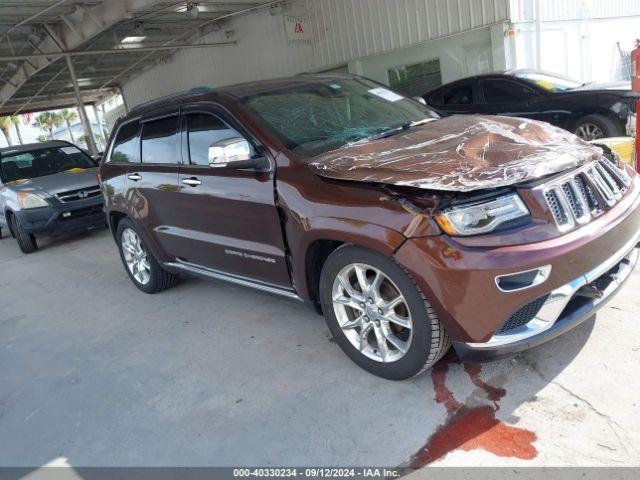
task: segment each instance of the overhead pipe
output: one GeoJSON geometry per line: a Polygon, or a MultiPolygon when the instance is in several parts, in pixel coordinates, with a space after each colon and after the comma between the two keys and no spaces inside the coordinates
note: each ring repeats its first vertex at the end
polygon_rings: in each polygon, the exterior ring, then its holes
{"type": "Polygon", "coordinates": [[[119,54],[123,54],[135,52],[147,52],[167,50],[175,50],[197,48],[219,47],[226,46],[233,46],[239,43],[236,41],[229,41],[227,42],[220,42],[201,44],[179,45],[156,46],[115,49],[109,49],[74,51],[66,51],[9,56],[4,56],[0,57],[0,61],[4,61],[8,62],[22,60],[44,58],[50,59],[70,56],[73,57],[98,55],[119,54]]]}

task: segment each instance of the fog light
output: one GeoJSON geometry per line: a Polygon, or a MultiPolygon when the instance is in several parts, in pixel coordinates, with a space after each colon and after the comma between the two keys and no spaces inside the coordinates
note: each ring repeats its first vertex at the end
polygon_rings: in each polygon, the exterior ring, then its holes
{"type": "Polygon", "coordinates": [[[542,267],[521,272],[499,276],[495,277],[496,284],[501,291],[506,292],[514,292],[534,287],[541,284],[547,280],[550,274],[552,268],[550,264],[542,267]]]}

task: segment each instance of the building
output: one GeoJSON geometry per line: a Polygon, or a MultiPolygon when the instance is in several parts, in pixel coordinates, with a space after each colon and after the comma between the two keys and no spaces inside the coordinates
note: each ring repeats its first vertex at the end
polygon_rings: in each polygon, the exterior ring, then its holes
{"type": "Polygon", "coordinates": [[[640,3],[628,0],[569,0],[561,2],[546,0],[291,0],[282,5],[227,20],[201,41],[211,42],[235,40],[238,45],[220,48],[183,50],[121,85],[125,101],[130,106],[166,94],[202,85],[215,87],[255,79],[264,79],[307,72],[336,71],[360,74],[392,86],[409,95],[418,95],[436,86],[465,76],[508,68],[536,67],[538,36],[540,30],[540,67],[583,79],[605,81],[622,78],[618,40],[623,53],[631,49],[634,32],[630,25],[640,23],[640,3]],[[613,42],[610,31],[620,32],[613,42]],[[609,41],[603,41],[604,31],[608,34],[609,41]]]}

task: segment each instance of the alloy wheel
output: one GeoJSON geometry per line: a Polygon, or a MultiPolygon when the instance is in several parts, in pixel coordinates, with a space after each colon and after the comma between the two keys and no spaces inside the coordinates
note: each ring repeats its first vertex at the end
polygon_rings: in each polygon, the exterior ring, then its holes
{"type": "Polygon", "coordinates": [[[604,138],[604,133],[600,127],[592,123],[583,123],[576,129],[575,134],[582,139],[586,141],[589,141],[604,138]]]}
{"type": "Polygon", "coordinates": [[[396,362],[408,352],[412,339],[413,323],[407,302],[398,288],[381,270],[363,263],[354,263],[343,267],[334,279],[332,290],[332,301],[335,314],[342,332],[352,345],[368,358],[383,363],[396,362]]]}
{"type": "Polygon", "coordinates": [[[137,282],[142,285],[146,285],[150,279],[150,266],[146,252],[138,235],[133,229],[127,228],[122,231],[121,244],[124,258],[128,269],[137,282]]]}

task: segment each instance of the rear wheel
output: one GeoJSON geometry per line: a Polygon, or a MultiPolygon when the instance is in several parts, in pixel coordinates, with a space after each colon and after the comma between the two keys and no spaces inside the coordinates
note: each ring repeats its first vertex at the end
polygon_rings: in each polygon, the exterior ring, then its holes
{"type": "Polygon", "coordinates": [[[327,324],[337,343],[352,360],[367,371],[382,377],[395,380],[407,379],[426,370],[439,360],[449,348],[450,341],[442,325],[431,307],[407,273],[392,260],[375,252],[357,246],[344,246],[335,251],[326,261],[321,275],[320,286],[321,303],[327,324]]]}
{"type": "Polygon", "coordinates": [[[622,134],[614,122],[605,116],[593,114],[594,115],[587,115],[581,118],[574,124],[573,131],[577,136],[586,141],[590,141],[603,138],[614,137],[622,134]]]}
{"type": "Polygon", "coordinates": [[[146,293],[156,293],[167,289],[175,285],[179,277],[175,274],[169,272],[163,269],[144,244],[136,228],[131,220],[124,219],[119,222],[116,237],[122,262],[128,275],[137,288],[146,293]]]}
{"type": "Polygon", "coordinates": [[[18,245],[20,249],[23,253],[28,254],[35,252],[38,248],[36,239],[33,234],[29,234],[24,231],[22,226],[19,220],[14,213],[11,217],[11,222],[13,233],[17,241],[18,245]]]}

